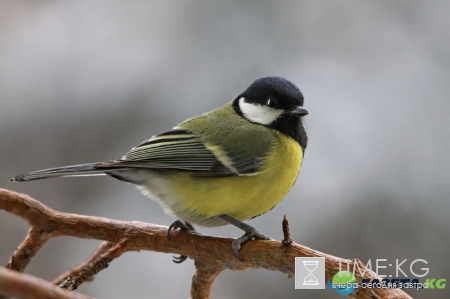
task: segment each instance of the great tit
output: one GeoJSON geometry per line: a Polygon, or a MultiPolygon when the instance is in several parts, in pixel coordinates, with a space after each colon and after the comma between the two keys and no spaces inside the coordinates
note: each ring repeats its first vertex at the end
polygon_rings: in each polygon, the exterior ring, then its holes
{"type": "MultiPolygon", "coordinates": [[[[168,238],[174,228],[193,230],[192,224],[203,226],[219,226],[231,224],[245,231],[245,235],[233,241],[233,252],[237,258],[241,258],[238,252],[242,244],[251,239],[271,239],[242,221],[254,218],[267,212],[276,206],[290,190],[296,180],[301,166],[308,139],[301,117],[310,113],[303,107],[304,101],[302,93],[295,85],[286,79],[275,77],[265,77],[255,81],[242,93],[226,105],[210,112],[187,120],[167,132],[156,135],[134,147],[120,159],[103,162],[53,168],[32,172],[14,177],[10,180],[21,182],[56,177],[64,177],[94,175],[108,175],[117,179],[135,184],[144,193],[159,202],[165,211],[175,216],[178,220],[171,225],[168,231],[168,238]]],[[[180,256],[178,262],[184,261],[186,257],[180,256]]]]}

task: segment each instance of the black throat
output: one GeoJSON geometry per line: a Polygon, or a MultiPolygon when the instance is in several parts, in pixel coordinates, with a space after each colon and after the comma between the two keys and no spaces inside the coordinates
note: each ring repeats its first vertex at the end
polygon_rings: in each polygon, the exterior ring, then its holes
{"type": "Polygon", "coordinates": [[[274,122],[269,127],[273,128],[281,132],[295,140],[300,146],[304,152],[307,146],[308,138],[302,121],[300,117],[294,116],[287,114],[288,115],[283,115],[274,122]]]}
{"type": "MultiPolygon", "coordinates": [[[[273,123],[269,125],[264,125],[277,130],[290,137],[296,141],[300,146],[304,152],[307,146],[308,138],[302,121],[300,117],[295,116],[288,114],[284,114],[273,123]]],[[[232,105],[236,113],[243,117],[244,116],[239,106],[239,97],[234,100],[232,105]]]]}

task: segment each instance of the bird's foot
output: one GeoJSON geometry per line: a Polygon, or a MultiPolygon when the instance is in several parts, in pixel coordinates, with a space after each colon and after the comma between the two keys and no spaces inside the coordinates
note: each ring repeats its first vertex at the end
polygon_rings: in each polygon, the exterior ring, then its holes
{"type": "Polygon", "coordinates": [[[236,219],[225,214],[217,216],[227,222],[239,228],[245,232],[243,236],[234,240],[232,244],[233,254],[234,252],[235,257],[241,261],[245,260],[239,255],[239,251],[244,243],[248,241],[253,239],[266,240],[271,240],[273,239],[259,232],[253,227],[236,219]]]}
{"type": "MultiPolygon", "coordinates": [[[[178,229],[188,231],[195,231],[195,228],[188,222],[184,222],[180,220],[176,220],[170,225],[167,233],[167,237],[170,241],[171,237],[171,232],[174,230],[178,229]]],[[[181,256],[173,256],[173,262],[179,264],[185,261],[188,257],[184,255],[179,255],[181,256]]]]}
{"type": "Polygon", "coordinates": [[[254,228],[253,227],[248,231],[246,231],[246,232],[242,237],[238,238],[233,241],[232,246],[233,252],[235,257],[241,261],[245,260],[240,256],[239,251],[244,243],[245,243],[250,240],[273,240],[270,237],[259,232],[254,228]]]}
{"type": "Polygon", "coordinates": [[[180,220],[176,220],[170,225],[167,233],[167,237],[170,241],[171,237],[171,232],[174,230],[178,229],[188,231],[195,231],[194,227],[188,222],[184,222],[180,220]]]}

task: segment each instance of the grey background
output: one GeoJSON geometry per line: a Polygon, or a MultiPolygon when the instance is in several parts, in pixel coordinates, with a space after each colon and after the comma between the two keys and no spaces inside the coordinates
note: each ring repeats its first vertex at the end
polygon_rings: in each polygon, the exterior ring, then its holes
{"type": "MultiPolygon", "coordinates": [[[[105,177],[51,180],[17,184],[7,183],[11,176],[37,169],[118,158],[139,142],[188,118],[208,111],[229,101],[258,77],[270,75],[283,76],[296,83],[306,96],[305,106],[312,112],[306,119],[310,141],[299,178],[288,196],[272,212],[248,222],[273,238],[282,238],[281,221],[284,214],[288,215],[293,236],[297,242],[340,257],[366,259],[424,259],[429,262],[430,278],[449,277],[450,217],[449,185],[450,39],[450,1],[107,1],[50,1],[1,1],[0,10],[0,186],[28,194],[57,210],[127,220],[137,220],[169,225],[174,219],[164,214],[157,204],[143,197],[133,186],[105,177]]],[[[127,254],[115,261],[91,283],[83,285],[78,291],[101,298],[187,298],[194,269],[193,261],[175,266],[169,254],[141,252],[127,254]]],[[[338,298],[331,290],[294,290],[294,280],[282,274],[263,270],[249,270],[241,272],[226,271],[213,283],[212,298],[338,298]]],[[[98,242],[60,237],[48,243],[32,262],[27,272],[49,280],[80,262],[97,246],[98,242]]],[[[26,234],[27,224],[0,210],[0,260],[4,263],[26,234]]],[[[242,233],[233,227],[198,229],[205,234],[238,236],[242,233]]],[[[416,297],[448,298],[448,290],[412,292],[416,297]]],[[[395,274],[392,268],[385,272],[395,274]]]]}

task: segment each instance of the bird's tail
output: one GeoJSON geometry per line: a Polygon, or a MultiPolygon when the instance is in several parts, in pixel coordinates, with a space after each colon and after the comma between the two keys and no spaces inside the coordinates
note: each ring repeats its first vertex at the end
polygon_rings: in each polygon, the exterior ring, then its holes
{"type": "Polygon", "coordinates": [[[84,164],[69,166],[46,169],[32,172],[20,175],[14,177],[9,181],[14,182],[20,182],[43,179],[50,178],[58,177],[79,176],[84,176],[105,175],[105,169],[99,169],[95,167],[100,163],[91,163],[87,164],[84,164]]]}

